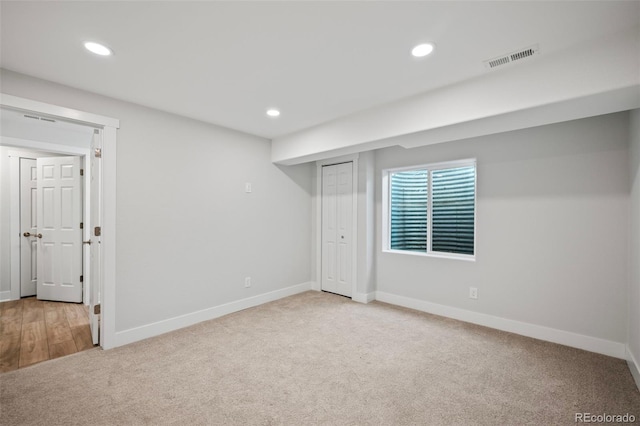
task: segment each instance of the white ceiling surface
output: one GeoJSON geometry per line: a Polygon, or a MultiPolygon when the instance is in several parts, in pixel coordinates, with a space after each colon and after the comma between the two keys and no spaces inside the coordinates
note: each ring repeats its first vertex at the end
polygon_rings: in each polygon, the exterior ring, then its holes
{"type": "Polygon", "coordinates": [[[491,2],[267,2],[1,2],[1,37],[0,66],[17,72],[269,138],[278,137],[380,105],[488,73],[481,61],[539,43],[542,55],[562,51],[589,40],[594,40],[638,25],[640,21],[640,1],[491,2]],[[81,44],[86,40],[99,41],[113,48],[115,56],[104,58],[87,53],[81,44]],[[419,42],[434,42],[437,50],[430,57],[419,59],[410,56],[410,49],[419,42]],[[266,108],[277,107],[283,112],[277,120],[265,116],[266,108]]]}

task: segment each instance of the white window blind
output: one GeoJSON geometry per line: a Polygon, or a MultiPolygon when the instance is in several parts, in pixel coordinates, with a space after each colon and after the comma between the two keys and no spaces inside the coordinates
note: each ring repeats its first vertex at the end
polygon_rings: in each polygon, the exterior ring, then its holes
{"type": "Polygon", "coordinates": [[[475,201],[475,166],[457,168],[436,170],[432,172],[432,225],[431,250],[435,252],[444,252],[474,255],[475,201]]]}
{"type": "Polygon", "coordinates": [[[427,244],[427,214],[428,192],[428,170],[416,170],[394,173],[391,177],[391,249],[400,250],[406,250],[426,252],[427,244]]]}
{"type": "Polygon", "coordinates": [[[415,169],[389,172],[388,205],[389,217],[389,249],[394,250],[428,253],[447,253],[472,256],[475,254],[475,215],[476,173],[475,162],[465,164],[456,164],[449,167],[445,164],[439,164],[432,167],[424,166],[415,169]]]}

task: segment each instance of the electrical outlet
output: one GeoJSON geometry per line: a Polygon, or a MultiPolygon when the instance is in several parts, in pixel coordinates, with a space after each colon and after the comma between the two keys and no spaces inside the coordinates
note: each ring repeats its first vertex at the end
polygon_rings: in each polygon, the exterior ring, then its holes
{"type": "Polygon", "coordinates": [[[251,277],[246,277],[245,280],[245,288],[247,288],[251,287],[251,277]]]}
{"type": "Polygon", "coordinates": [[[474,299],[478,299],[478,289],[475,287],[470,287],[469,290],[469,298],[474,299]]]}
{"type": "Polygon", "coordinates": [[[248,183],[245,183],[245,192],[247,193],[251,193],[252,191],[252,184],[250,182],[246,182],[248,183]]]}

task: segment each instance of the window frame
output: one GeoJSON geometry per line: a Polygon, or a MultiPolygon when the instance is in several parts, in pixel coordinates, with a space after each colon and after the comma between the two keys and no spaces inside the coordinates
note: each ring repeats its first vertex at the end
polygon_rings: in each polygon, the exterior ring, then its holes
{"type": "Polygon", "coordinates": [[[452,259],[471,261],[475,261],[477,256],[477,162],[475,158],[468,159],[449,161],[394,168],[382,169],[382,252],[417,256],[452,259]],[[474,179],[474,226],[473,243],[474,255],[465,254],[433,251],[432,246],[432,173],[437,170],[458,168],[459,167],[469,167],[473,166],[475,170],[474,179]],[[427,252],[422,252],[406,250],[391,249],[391,175],[398,172],[413,171],[416,170],[427,170],[428,174],[427,221],[427,252]]]}

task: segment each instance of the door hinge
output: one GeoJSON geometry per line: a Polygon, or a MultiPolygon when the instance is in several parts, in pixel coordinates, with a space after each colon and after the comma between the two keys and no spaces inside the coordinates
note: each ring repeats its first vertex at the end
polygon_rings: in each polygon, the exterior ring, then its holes
{"type": "Polygon", "coordinates": [[[99,315],[101,312],[101,306],[100,304],[96,304],[95,306],[94,304],[94,313],[95,315],[99,315]]]}
{"type": "Polygon", "coordinates": [[[94,129],[94,134],[99,134],[99,129],[94,129]]]}
{"type": "Polygon", "coordinates": [[[80,225],[80,229],[83,229],[83,222],[81,222],[80,225]]]}
{"type": "Polygon", "coordinates": [[[100,148],[95,148],[94,151],[94,156],[97,158],[101,158],[102,156],[102,149],[100,148]]]}
{"type": "Polygon", "coordinates": [[[84,176],[84,169],[80,169],[80,176],[84,176]]]}
{"type": "Polygon", "coordinates": [[[80,277],[80,281],[82,284],[83,280],[83,275],[81,275],[80,277]]]}
{"type": "Polygon", "coordinates": [[[94,228],[94,235],[97,236],[101,236],[101,226],[100,228],[99,226],[94,228]]]}

